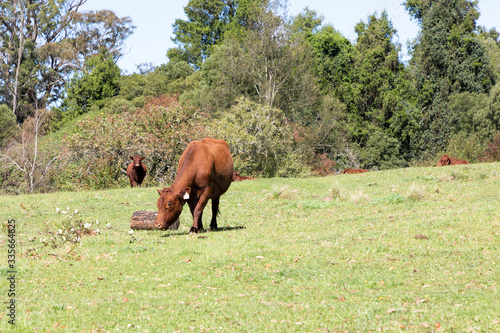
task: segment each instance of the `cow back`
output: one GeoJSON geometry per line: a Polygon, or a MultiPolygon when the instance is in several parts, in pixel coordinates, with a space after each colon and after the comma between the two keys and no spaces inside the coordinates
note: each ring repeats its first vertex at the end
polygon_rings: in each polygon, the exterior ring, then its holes
{"type": "Polygon", "coordinates": [[[197,140],[190,143],[181,156],[179,161],[177,175],[173,185],[183,187],[187,187],[204,188],[208,186],[212,187],[216,195],[220,195],[226,192],[230,185],[233,177],[233,160],[227,143],[223,140],[218,140],[210,138],[206,138],[202,140],[197,140]]]}
{"type": "Polygon", "coordinates": [[[352,169],[348,168],[350,169],[344,169],[342,172],[342,174],[354,174],[367,172],[370,170],[364,169],[352,169]]]}
{"type": "Polygon", "coordinates": [[[445,154],[444,154],[442,158],[440,159],[436,165],[437,167],[440,166],[454,165],[469,164],[469,163],[467,160],[450,157],[445,154]]]}

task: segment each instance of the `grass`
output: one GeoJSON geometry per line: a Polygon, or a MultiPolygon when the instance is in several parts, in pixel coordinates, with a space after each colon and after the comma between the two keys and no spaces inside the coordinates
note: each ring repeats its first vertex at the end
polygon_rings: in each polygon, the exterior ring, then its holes
{"type": "MultiPolygon", "coordinates": [[[[246,332],[333,331],[500,331],[500,180],[497,163],[435,168],[412,168],[319,178],[295,179],[262,179],[233,183],[221,200],[220,231],[188,235],[192,219],[186,206],[181,218],[181,227],[176,231],[137,231],[129,233],[130,217],[135,210],[155,210],[158,195],[154,187],[87,192],[63,192],[39,195],[0,197],[3,222],[13,218],[17,221],[16,294],[17,318],[15,332],[77,331],[187,332],[210,331],[246,332]]],[[[2,248],[0,289],[7,300],[7,239],[5,225],[0,240],[2,248]]],[[[0,314],[0,331],[10,330],[6,307],[0,314]]],[[[207,206],[204,224],[208,227],[211,209],[207,206]]]]}

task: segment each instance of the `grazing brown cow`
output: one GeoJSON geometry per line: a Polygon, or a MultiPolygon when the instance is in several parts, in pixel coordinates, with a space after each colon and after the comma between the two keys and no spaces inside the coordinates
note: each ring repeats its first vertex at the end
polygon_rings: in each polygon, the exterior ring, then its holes
{"type": "Polygon", "coordinates": [[[366,169],[353,169],[347,168],[349,169],[344,169],[342,172],[342,174],[354,174],[368,172],[370,171],[366,169]]]}
{"type": "Polygon", "coordinates": [[[466,160],[454,158],[450,157],[445,154],[443,156],[438,162],[436,166],[436,167],[440,166],[455,165],[468,164],[470,163],[466,160]]]}
{"type": "Polygon", "coordinates": [[[139,155],[135,155],[129,157],[133,162],[130,163],[127,168],[127,174],[129,178],[131,187],[137,186],[141,185],[144,179],[147,172],[147,167],[141,162],[146,158],[139,155]]]}
{"type": "Polygon", "coordinates": [[[249,180],[256,179],[252,177],[242,176],[239,173],[239,171],[234,171],[232,180],[233,182],[237,182],[245,180],[249,180]]]}
{"type": "Polygon", "coordinates": [[[166,229],[177,220],[182,211],[184,204],[188,203],[193,219],[193,224],[189,233],[196,233],[203,228],[202,218],[203,210],[210,198],[212,202],[212,219],[210,225],[211,230],[217,230],[217,218],[220,196],[226,192],[231,183],[233,175],[233,160],[227,143],[223,140],[218,140],[210,138],[206,138],[200,141],[191,142],[180,157],[177,174],[171,186],[158,191],[160,197],[157,202],[158,211],[155,226],[160,229],[166,229]]]}

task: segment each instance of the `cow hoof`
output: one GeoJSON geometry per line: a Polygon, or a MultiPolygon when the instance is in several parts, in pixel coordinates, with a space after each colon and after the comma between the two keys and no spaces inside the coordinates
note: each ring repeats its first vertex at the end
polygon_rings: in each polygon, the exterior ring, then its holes
{"type": "Polygon", "coordinates": [[[197,234],[198,233],[198,229],[194,227],[191,227],[190,232],[188,233],[193,234],[197,234]]]}
{"type": "Polygon", "coordinates": [[[218,231],[218,227],[214,226],[216,227],[212,227],[211,225],[210,230],[213,231],[218,231]]]}

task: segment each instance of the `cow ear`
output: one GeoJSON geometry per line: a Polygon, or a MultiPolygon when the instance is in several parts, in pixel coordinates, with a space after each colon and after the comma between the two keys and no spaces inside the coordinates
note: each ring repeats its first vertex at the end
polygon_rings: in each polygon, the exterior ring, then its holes
{"type": "Polygon", "coordinates": [[[161,190],[159,189],[157,189],[157,191],[161,197],[161,190]]]}
{"type": "Polygon", "coordinates": [[[132,160],[135,159],[131,156],[128,157],[132,160]]]}
{"type": "Polygon", "coordinates": [[[141,157],[141,161],[145,159],[145,157],[141,157]]]}
{"type": "Polygon", "coordinates": [[[191,189],[190,187],[186,187],[184,190],[183,192],[182,190],[181,196],[182,194],[182,199],[186,201],[190,199],[190,195],[191,189]]]}

